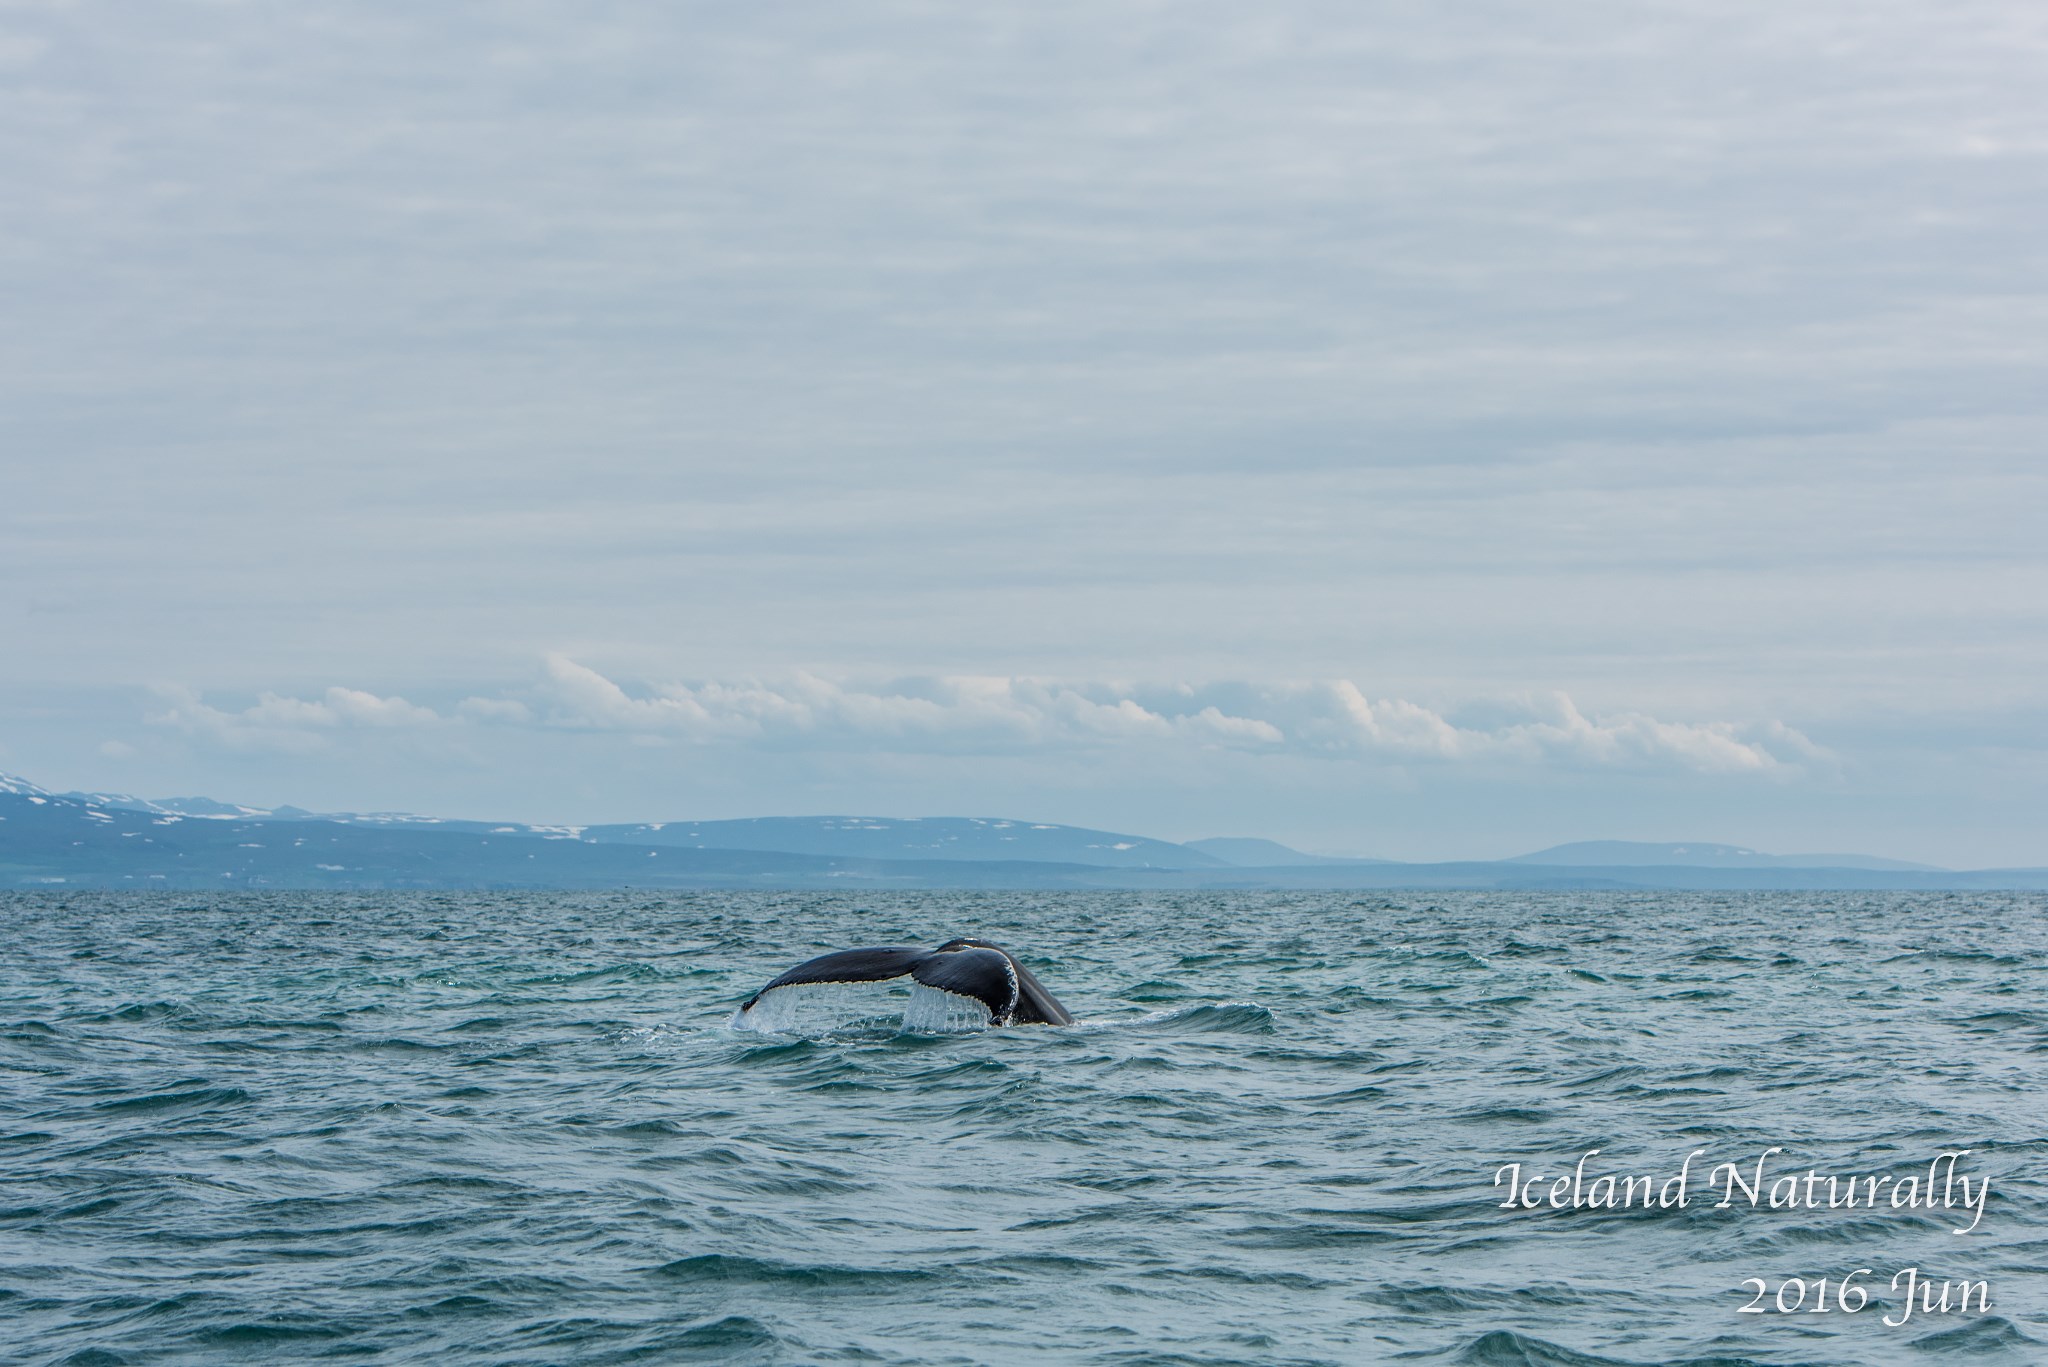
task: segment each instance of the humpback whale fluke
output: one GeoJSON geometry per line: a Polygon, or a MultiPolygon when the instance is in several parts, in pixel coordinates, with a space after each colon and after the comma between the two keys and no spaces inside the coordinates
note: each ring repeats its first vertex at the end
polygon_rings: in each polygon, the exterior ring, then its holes
{"type": "Polygon", "coordinates": [[[924,986],[979,1001],[988,1011],[991,1025],[1071,1024],[1074,1018],[1011,953],[992,943],[974,939],[954,939],[931,951],[910,947],[882,947],[845,950],[818,956],[784,972],[743,1003],[740,1010],[744,1014],[773,989],[798,984],[880,982],[906,977],[924,986]]]}

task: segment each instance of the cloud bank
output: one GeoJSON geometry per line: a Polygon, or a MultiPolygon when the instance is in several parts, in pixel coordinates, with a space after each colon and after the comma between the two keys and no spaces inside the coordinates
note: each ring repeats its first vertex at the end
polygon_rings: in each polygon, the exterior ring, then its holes
{"type": "Polygon", "coordinates": [[[1564,692],[1486,701],[1487,721],[1459,721],[1457,712],[1399,698],[1371,698],[1351,679],[1160,684],[1005,676],[937,676],[868,684],[800,672],[776,679],[661,682],[630,688],[564,654],[551,654],[534,686],[514,693],[467,697],[443,711],[354,689],[333,686],[315,699],[265,694],[240,711],[215,707],[190,690],[165,690],[165,708],[149,720],[230,748],[305,753],[323,748],[345,730],[511,727],[622,734],[658,742],[773,749],[975,755],[1125,750],[1233,751],[1379,763],[1495,764],[1665,770],[1710,774],[1793,774],[1827,754],[1799,731],[1777,721],[1671,720],[1636,711],[1586,713],[1564,692]]]}
{"type": "Polygon", "coordinates": [[[430,708],[413,705],[401,697],[383,697],[365,691],[334,686],[315,699],[292,698],[264,692],[253,706],[231,713],[206,704],[195,691],[177,686],[159,690],[166,704],[164,710],[146,718],[153,724],[170,726],[236,749],[305,752],[321,748],[331,732],[353,729],[421,728],[443,724],[447,719],[430,708]]]}

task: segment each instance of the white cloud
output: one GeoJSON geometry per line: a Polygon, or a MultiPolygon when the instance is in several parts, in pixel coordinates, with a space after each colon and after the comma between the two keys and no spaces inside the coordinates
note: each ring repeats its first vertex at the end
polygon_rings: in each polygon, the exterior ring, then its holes
{"type": "Polygon", "coordinates": [[[367,692],[339,687],[327,689],[322,703],[316,704],[333,720],[322,724],[397,727],[432,725],[442,720],[432,709],[412,705],[400,697],[381,697],[367,692]]]}
{"type": "Polygon", "coordinates": [[[1830,755],[1800,732],[1778,721],[1670,720],[1632,710],[1587,714],[1565,693],[1493,702],[1491,724],[1463,725],[1412,699],[1370,698],[1351,680],[1147,684],[997,676],[940,676],[864,684],[800,672],[782,679],[652,683],[634,691],[564,654],[550,654],[537,684],[521,696],[470,696],[446,712],[338,685],[311,699],[265,693],[239,712],[212,706],[190,690],[165,690],[166,709],[148,719],[237,749],[318,750],[338,731],[484,727],[623,733],[638,741],[804,750],[976,755],[1126,750],[1237,751],[1386,764],[1564,765],[1610,769],[1665,769],[1709,773],[1790,773],[1830,755]]]}
{"type": "Polygon", "coordinates": [[[331,733],[347,729],[427,728],[445,722],[433,709],[414,705],[400,696],[386,697],[336,685],[316,699],[293,698],[266,692],[252,706],[235,712],[208,705],[197,693],[180,687],[159,690],[167,706],[147,719],[150,723],[173,727],[238,750],[273,750],[300,754],[324,748],[331,733]]]}
{"type": "Polygon", "coordinates": [[[1782,722],[1679,721],[1628,710],[1589,716],[1562,692],[1518,704],[1523,716],[1488,726],[1460,726],[1432,707],[1400,698],[1369,699],[1352,680],[1147,685],[997,676],[945,676],[862,685],[800,672],[786,679],[657,683],[633,693],[598,671],[559,654],[548,657],[543,680],[529,703],[471,698],[458,711],[469,718],[562,728],[622,731],[709,743],[759,744],[787,748],[910,750],[978,753],[1133,747],[1221,748],[1398,762],[1566,763],[1608,768],[1672,768],[1707,773],[1788,771],[1827,752],[1782,722]]]}

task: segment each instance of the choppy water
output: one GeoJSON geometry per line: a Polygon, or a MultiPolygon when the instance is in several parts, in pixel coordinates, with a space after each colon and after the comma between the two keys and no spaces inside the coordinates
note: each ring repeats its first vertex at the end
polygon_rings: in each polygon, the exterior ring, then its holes
{"type": "Polygon", "coordinates": [[[0,905],[0,1358],[27,1362],[290,1361],[861,1363],[2048,1363],[2048,899],[2026,895],[917,895],[11,896],[0,905]],[[816,951],[867,943],[935,943],[965,933],[1010,944],[1084,1022],[1080,1028],[913,1035],[870,1021],[812,1039],[729,1030],[731,1008],[773,974],[816,951]],[[1504,1212],[1493,1173],[1516,1159],[1555,1173],[1598,1146],[1589,1170],[1671,1174],[1688,1151],[1747,1161],[1773,1145],[1798,1172],[1906,1174],[1948,1149],[1995,1185],[1981,1225],[1958,1237],[1946,1212],[1714,1210],[1698,1179],[1686,1210],[1504,1212]],[[1742,1314],[1744,1278],[1833,1277],[1861,1266],[1875,1295],[1862,1313],[1742,1314]],[[1992,1310],[1883,1325],[1893,1271],[1988,1281],[1992,1310]]]}

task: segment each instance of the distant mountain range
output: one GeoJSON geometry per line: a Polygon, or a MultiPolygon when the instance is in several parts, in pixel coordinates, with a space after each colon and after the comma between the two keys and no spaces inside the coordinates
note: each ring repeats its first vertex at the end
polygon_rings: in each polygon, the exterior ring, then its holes
{"type": "Polygon", "coordinates": [[[1932,872],[1949,872],[1932,865],[1852,854],[1772,855],[1737,846],[1697,842],[1680,844],[1613,841],[1588,841],[1561,845],[1517,857],[1512,862],[1527,864],[1639,868],[1677,866],[1756,869],[1824,868],[1932,872]]]}
{"type": "Polygon", "coordinates": [[[1306,854],[1274,841],[1262,838],[1218,837],[1187,841],[1183,847],[1210,855],[1225,863],[1241,867],[1270,867],[1389,864],[1389,860],[1306,854]]]}
{"type": "Polygon", "coordinates": [[[1497,862],[1411,863],[1306,854],[1266,839],[1231,837],[1176,843],[1086,828],[997,818],[889,818],[837,816],[580,826],[451,820],[397,813],[315,813],[292,807],[261,809],[201,798],[141,799],[121,793],[53,793],[19,778],[0,774],[0,888],[572,888],[862,887],[871,888],[1327,888],[2048,889],[2048,869],[1958,871],[1856,855],[1771,855],[1731,845],[1583,841],[1497,862]]]}

